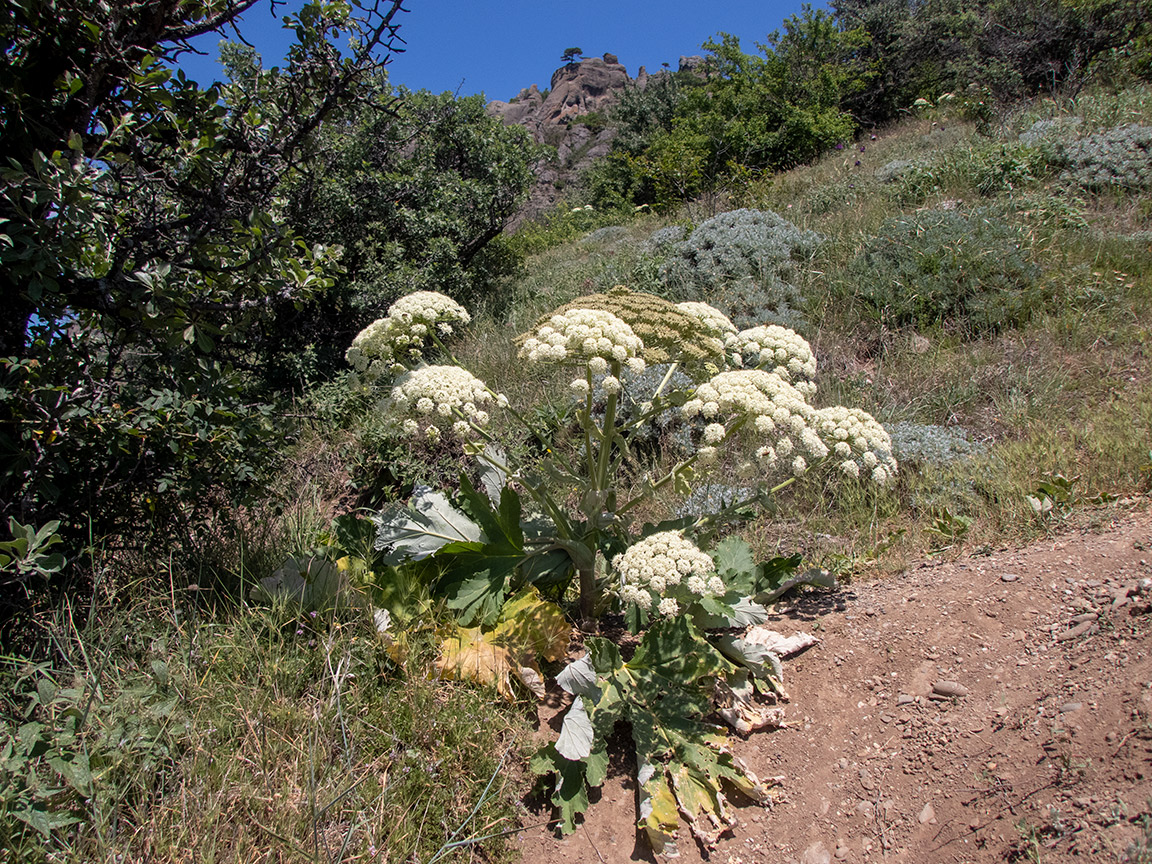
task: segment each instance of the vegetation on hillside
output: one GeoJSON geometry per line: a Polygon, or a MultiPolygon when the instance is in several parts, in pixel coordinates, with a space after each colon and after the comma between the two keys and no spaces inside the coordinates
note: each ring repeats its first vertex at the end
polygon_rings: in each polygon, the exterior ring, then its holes
{"type": "Polygon", "coordinates": [[[804,8],[750,55],[728,34],[703,44],[707,54],[699,67],[653,76],[645,88],[626,91],[610,118],[617,132],[611,154],[584,179],[584,198],[602,210],[649,204],[663,210],[759,175],[803,164],[833,147],[847,145],[858,132],[899,118],[919,99],[934,104],[945,96],[960,118],[986,122],[999,104],[1040,94],[1073,92],[1090,79],[1147,78],[1152,68],[1148,23],[1152,11],[1145,4],[1060,2],[901,3],[879,0],[847,0],[831,4],[831,11],[804,8]]]}
{"type": "Polygon", "coordinates": [[[731,818],[722,790],[763,797],[767,788],[734,758],[719,723],[768,726],[783,679],[776,653],[741,636],[783,592],[901,568],[908,561],[1050,532],[1069,517],[1092,519],[1152,484],[1152,377],[1148,364],[1152,277],[1152,146],[1146,20],[1139,4],[842,4],[794,17],[753,57],[727,37],[711,44],[704,73],[661,76],[616,108],[617,150],[588,177],[581,198],[509,238],[499,232],[527,189],[534,150],[471,101],[390,87],[377,54],[395,35],[399,4],[307,4],[294,20],[298,43],[284,68],[268,70],[244,47],[225,48],[229,81],[204,89],[159,66],[196,32],[222,27],[247,4],[112,8],[20,0],[0,24],[5,43],[0,257],[9,309],[0,348],[0,498],[9,529],[0,540],[5,652],[0,664],[0,848],[15,860],[440,860],[481,849],[490,860],[511,856],[507,836],[532,822],[521,803],[539,773],[538,819],[571,831],[607,769],[611,736],[629,730],[645,805],[637,820],[656,849],[670,842],[682,811],[695,815],[695,839],[711,845],[731,818]],[[556,741],[524,721],[554,680],[573,697],[556,741]],[[337,53],[331,36],[359,32],[361,50],[337,53]]]}

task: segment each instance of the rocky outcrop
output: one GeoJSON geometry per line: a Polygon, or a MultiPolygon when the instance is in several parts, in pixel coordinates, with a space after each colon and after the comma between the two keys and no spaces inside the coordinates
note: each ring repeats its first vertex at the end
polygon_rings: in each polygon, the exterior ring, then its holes
{"type": "Polygon", "coordinates": [[[615,55],[607,54],[600,58],[589,58],[563,66],[553,73],[547,95],[542,95],[535,84],[521,92],[509,102],[493,101],[488,106],[489,113],[502,118],[506,125],[522,125],[531,130],[539,142],[547,142],[549,128],[568,124],[578,117],[607,109],[632,80],[615,55]]]}
{"type": "Polygon", "coordinates": [[[535,83],[507,102],[495,101],[488,105],[489,114],[500,117],[506,125],[521,125],[530,131],[536,141],[556,148],[556,157],[546,159],[536,166],[537,183],[524,210],[523,217],[544,211],[560,199],[562,190],[572,182],[580,172],[610,151],[613,132],[603,125],[602,118],[627,87],[649,79],[643,67],[635,83],[613,53],[564,65],[553,73],[548,92],[542,94],[535,83]]]}

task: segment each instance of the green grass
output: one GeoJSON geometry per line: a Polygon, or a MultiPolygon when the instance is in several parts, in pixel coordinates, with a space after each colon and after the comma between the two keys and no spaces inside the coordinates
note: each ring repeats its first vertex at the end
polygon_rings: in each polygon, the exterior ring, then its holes
{"type": "Polygon", "coordinates": [[[429,861],[450,842],[461,843],[456,858],[481,851],[485,860],[505,860],[508,848],[501,834],[519,826],[519,768],[527,731],[521,715],[483,690],[433,680],[428,674],[434,654],[434,630],[416,634],[401,666],[388,655],[366,612],[306,617],[287,606],[261,607],[233,597],[214,613],[203,594],[174,587],[167,593],[135,586],[124,595],[102,592],[89,609],[64,609],[42,623],[42,633],[56,648],[53,664],[6,663],[2,730],[16,734],[30,705],[43,728],[42,745],[0,768],[2,860],[37,861],[429,861]],[[82,821],[42,837],[12,815],[34,792],[55,785],[64,788],[42,802],[82,821]],[[63,784],[54,760],[86,760],[93,779],[84,789],[63,784]]]}

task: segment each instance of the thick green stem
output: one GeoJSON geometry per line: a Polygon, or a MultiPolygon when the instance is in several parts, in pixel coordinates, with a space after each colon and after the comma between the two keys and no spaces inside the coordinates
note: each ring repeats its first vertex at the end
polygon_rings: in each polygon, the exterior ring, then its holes
{"type": "Polygon", "coordinates": [[[596,459],[593,451],[592,438],[592,430],[593,384],[591,370],[585,367],[585,379],[588,385],[588,390],[585,397],[585,406],[580,419],[581,426],[584,434],[584,441],[586,466],[590,480],[594,476],[595,472],[596,459]]]}
{"type": "MultiPolygon", "coordinates": [[[[619,391],[609,394],[605,411],[597,468],[594,480],[596,490],[602,490],[608,487],[608,471],[613,446],[616,435],[615,425],[617,408],[619,397],[619,391]]],[[[621,373],[620,362],[612,361],[610,372],[618,380],[621,373]]]]}
{"type": "Polygon", "coordinates": [[[587,626],[584,622],[595,621],[596,588],[595,569],[595,552],[590,566],[578,568],[580,592],[580,611],[583,626],[587,626]]]}

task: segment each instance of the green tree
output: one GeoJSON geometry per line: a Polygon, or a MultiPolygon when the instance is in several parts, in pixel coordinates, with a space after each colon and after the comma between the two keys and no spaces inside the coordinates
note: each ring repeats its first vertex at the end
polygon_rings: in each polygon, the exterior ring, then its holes
{"type": "Polygon", "coordinates": [[[828,12],[805,7],[801,14],[785,20],[783,32],[772,33],[757,55],[743,51],[737,38],[727,34],[703,44],[709,55],[699,71],[654,76],[645,90],[627,91],[612,115],[619,129],[612,158],[585,185],[600,207],[631,196],[634,204],[668,205],[721,186],[731,178],[753,172],[785,169],[809,160],[854,134],[857,124],[844,105],[869,87],[877,64],[867,55],[868,35],[861,29],[843,29],[828,12]]]}
{"type": "Polygon", "coordinates": [[[269,327],[279,307],[303,302],[330,283],[337,253],[305,242],[285,222],[283,186],[313,155],[321,125],[337,116],[392,51],[401,2],[309,2],[285,21],[296,37],[282,72],[203,88],[167,68],[195,35],[222,30],[255,2],[227,1],[93,4],[84,0],[10,0],[0,21],[4,57],[0,64],[0,281],[6,306],[0,333],[0,510],[27,522],[59,517],[66,535],[128,531],[193,518],[199,506],[250,481],[283,432],[255,361],[277,333],[269,327]]]}
{"type": "Polygon", "coordinates": [[[584,54],[580,47],[569,47],[562,53],[561,62],[566,63],[571,63],[577,60],[584,54]]]}
{"type": "Polygon", "coordinates": [[[318,156],[308,171],[300,173],[289,194],[290,221],[310,242],[342,245],[344,273],[323,297],[294,317],[286,337],[337,347],[340,357],[350,337],[402,295],[432,288],[474,305],[491,300],[494,281],[518,262],[498,239],[524,199],[532,182],[531,164],[540,154],[522,127],[508,127],[486,114],[484,99],[391,88],[382,77],[372,82],[372,98],[362,102],[338,123],[329,124],[320,134],[318,156]]]}
{"type": "Polygon", "coordinates": [[[831,7],[841,28],[866,31],[869,41],[861,47],[862,53],[873,65],[874,77],[867,89],[850,97],[847,105],[861,122],[869,125],[887,121],[920,97],[931,99],[950,91],[962,91],[974,83],[1004,101],[1084,83],[1095,61],[1114,59],[1118,64],[1146,77],[1151,68],[1138,58],[1146,57],[1152,11],[1147,0],[979,0],[973,3],[956,0],[929,0],[911,5],[900,0],[833,0],[831,7]]]}

